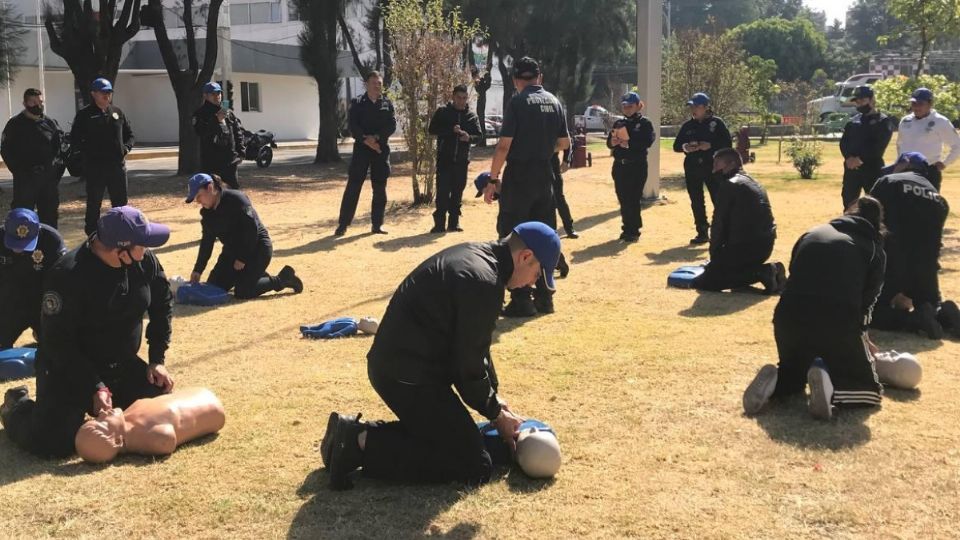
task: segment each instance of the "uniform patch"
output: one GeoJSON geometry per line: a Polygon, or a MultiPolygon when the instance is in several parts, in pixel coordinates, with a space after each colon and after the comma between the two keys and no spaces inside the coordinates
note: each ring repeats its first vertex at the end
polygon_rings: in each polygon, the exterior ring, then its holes
{"type": "Polygon", "coordinates": [[[120,119],[119,118],[119,114],[117,112],[113,112],[115,113],[112,113],[112,117],[116,120],[120,119]]]}
{"type": "Polygon", "coordinates": [[[25,225],[19,225],[16,230],[17,237],[20,239],[23,239],[27,237],[29,233],[29,228],[25,225]]]}
{"type": "Polygon", "coordinates": [[[49,316],[59,314],[62,310],[63,304],[62,297],[57,292],[51,291],[44,294],[41,301],[42,313],[49,316]]]}
{"type": "Polygon", "coordinates": [[[38,265],[42,263],[44,259],[44,255],[42,251],[40,250],[35,250],[32,255],[32,259],[34,263],[38,265]]]}
{"type": "Polygon", "coordinates": [[[712,121],[709,125],[709,128],[711,132],[714,132],[716,129],[716,125],[717,125],[716,121],[712,121]]]}

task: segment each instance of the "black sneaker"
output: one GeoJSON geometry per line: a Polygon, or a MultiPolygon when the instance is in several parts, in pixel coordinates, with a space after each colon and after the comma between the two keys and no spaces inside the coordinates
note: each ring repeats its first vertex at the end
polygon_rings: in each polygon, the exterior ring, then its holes
{"type": "Polygon", "coordinates": [[[690,245],[699,245],[709,243],[709,236],[705,233],[699,233],[696,237],[690,240],[690,245]]]}
{"type": "Polygon", "coordinates": [[[441,234],[445,232],[445,231],[442,225],[435,225],[429,232],[432,234],[441,234]]]}
{"type": "Polygon", "coordinates": [[[781,294],[785,289],[787,281],[786,269],[784,264],[781,262],[775,262],[776,272],[776,289],[775,294],[781,294]]]}
{"type": "Polygon", "coordinates": [[[354,487],[348,475],[362,466],[362,451],[356,438],[367,429],[366,423],[358,421],[362,415],[358,414],[354,417],[341,415],[333,411],[329,417],[327,429],[324,439],[321,444],[322,459],[330,477],[330,487],[335,490],[345,490],[354,487]]]}
{"type": "Polygon", "coordinates": [[[930,339],[937,340],[942,339],[943,335],[943,329],[937,317],[937,312],[930,303],[923,303],[910,312],[909,319],[910,328],[925,335],[930,339]]]}
{"type": "Polygon", "coordinates": [[[3,403],[0,407],[0,424],[5,425],[5,417],[12,411],[14,406],[22,400],[29,398],[29,391],[27,387],[23,385],[6,390],[3,403]]]}
{"type": "Polygon", "coordinates": [[[381,227],[375,227],[371,229],[371,233],[373,234],[386,235],[389,233],[381,227]]]}
{"type": "Polygon", "coordinates": [[[566,230],[566,237],[572,239],[578,239],[579,235],[573,228],[566,230]]]}
{"type": "Polygon", "coordinates": [[[463,230],[459,225],[458,223],[450,223],[447,228],[447,232],[463,232],[463,230]]]}
{"type": "Polygon", "coordinates": [[[628,243],[634,243],[638,241],[641,235],[637,234],[632,234],[622,233],[619,238],[619,240],[628,243]]]}
{"type": "Polygon", "coordinates": [[[346,226],[338,226],[334,233],[334,236],[340,237],[345,235],[347,228],[346,226]]]}
{"type": "Polygon", "coordinates": [[[947,300],[942,303],[938,312],[937,318],[940,323],[942,328],[948,331],[954,338],[960,338],[960,309],[955,302],[947,300]]]}
{"type": "Polygon", "coordinates": [[[533,304],[537,313],[544,314],[551,314],[555,312],[552,293],[546,293],[544,294],[534,295],[533,304]]]}
{"type": "Polygon", "coordinates": [[[570,268],[569,264],[566,262],[565,257],[561,256],[557,264],[557,269],[559,273],[560,278],[565,278],[569,275],[570,268]]]}
{"type": "Polygon", "coordinates": [[[777,293],[777,268],[775,264],[772,263],[764,265],[762,273],[761,271],[760,282],[764,288],[764,294],[771,295],[777,293]]]}
{"type": "Polygon", "coordinates": [[[502,313],[505,317],[534,317],[537,313],[537,309],[532,300],[528,298],[524,300],[518,300],[517,298],[513,298],[503,310],[502,313]]]}
{"type": "Polygon", "coordinates": [[[303,290],[303,282],[296,274],[294,269],[290,266],[284,266],[280,271],[278,275],[281,285],[285,288],[289,288],[293,290],[295,294],[300,294],[303,290]]]}

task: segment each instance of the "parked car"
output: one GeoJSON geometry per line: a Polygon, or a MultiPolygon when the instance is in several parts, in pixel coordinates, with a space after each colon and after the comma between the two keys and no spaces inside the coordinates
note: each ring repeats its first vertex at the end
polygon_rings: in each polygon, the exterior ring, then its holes
{"type": "Polygon", "coordinates": [[[808,110],[818,115],[824,122],[830,113],[847,112],[852,112],[856,108],[850,100],[856,87],[862,85],[869,85],[885,77],[880,73],[865,73],[855,75],[840,83],[836,83],[836,89],[833,95],[819,98],[808,102],[808,110]]]}
{"type": "Polygon", "coordinates": [[[588,132],[595,131],[607,132],[611,129],[615,121],[624,117],[612,114],[602,107],[598,105],[591,105],[586,108],[583,114],[574,116],[574,127],[582,129],[588,132]]]}

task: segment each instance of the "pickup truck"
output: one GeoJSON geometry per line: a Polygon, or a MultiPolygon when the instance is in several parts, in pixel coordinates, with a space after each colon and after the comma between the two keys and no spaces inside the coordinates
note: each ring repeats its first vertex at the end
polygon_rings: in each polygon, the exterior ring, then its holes
{"type": "Polygon", "coordinates": [[[588,132],[595,131],[607,132],[612,128],[615,121],[624,117],[612,114],[604,108],[598,105],[591,105],[586,108],[583,114],[574,116],[574,127],[578,129],[583,129],[588,132]]]}

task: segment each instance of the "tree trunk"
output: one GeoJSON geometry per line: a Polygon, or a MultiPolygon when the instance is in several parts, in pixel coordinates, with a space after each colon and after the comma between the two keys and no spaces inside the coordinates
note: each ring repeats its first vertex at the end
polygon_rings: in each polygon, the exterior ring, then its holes
{"type": "Polygon", "coordinates": [[[178,113],[178,131],[179,135],[178,154],[178,174],[187,175],[200,172],[201,162],[200,155],[199,140],[194,130],[192,120],[193,114],[202,102],[202,96],[199,88],[195,87],[193,74],[185,72],[174,84],[178,113]]]}
{"type": "Polygon", "coordinates": [[[916,72],[916,77],[919,77],[924,74],[924,66],[929,46],[929,41],[927,35],[927,29],[925,25],[921,27],[921,48],[919,60],[916,72]]]}
{"type": "Polygon", "coordinates": [[[320,122],[317,148],[314,163],[328,163],[341,161],[338,145],[338,139],[339,117],[337,108],[339,98],[340,84],[339,79],[334,87],[325,92],[321,86],[323,82],[318,80],[318,95],[320,122]]]}

